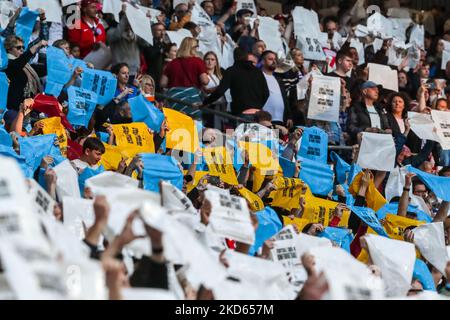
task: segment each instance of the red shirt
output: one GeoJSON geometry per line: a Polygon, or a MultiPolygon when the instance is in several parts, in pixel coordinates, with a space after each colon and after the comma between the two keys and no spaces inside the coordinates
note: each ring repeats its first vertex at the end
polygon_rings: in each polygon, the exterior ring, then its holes
{"type": "Polygon", "coordinates": [[[203,60],[197,57],[190,57],[186,58],[177,58],[170,62],[166,67],[164,71],[164,75],[168,76],[168,88],[179,87],[195,87],[201,90],[200,76],[202,73],[206,74],[207,72],[205,64],[203,60]]]}
{"type": "Polygon", "coordinates": [[[106,33],[104,27],[98,19],[95,20],[95,26],[89,26],[84,19],[75,21],[73,27],[69,27],[68,34],[68,39],[70,43],[76,44],[80,46],[80,55],[82,59],[89,54],[93,47],[94,43],[101,42],[106,43],[106,33]]]}

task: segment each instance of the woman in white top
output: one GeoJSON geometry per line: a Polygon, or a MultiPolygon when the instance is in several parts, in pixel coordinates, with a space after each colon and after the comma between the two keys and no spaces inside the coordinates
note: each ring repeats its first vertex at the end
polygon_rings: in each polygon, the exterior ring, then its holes
{"type": "Polygon", "coordinates": [[[401,134],[407,136],[409,132],[409,125],[407,117],[409,108],[410,100],[405,94],[401,93],[396,93],[391,96],[387,105],[386,109],[388,113],[387,116],[389,123],[389,125],[392,130],[394,136],[401,134]]]}
{"type": "MultiPolygon", "coordinates": [[[[203,91],[208,95],[212,93],[216,89],[223,77],[222,74],[217,55],[214,52],[210,51],[204,55],[204,60],[206,67],[209,80],[208,84],[203,87],[203,91]]],[[[226,101],[224,96],[211,106],[216,110],[225,111],[226,105],[226,101]]],[[[218,117],[214,117],[214,121],[211,117],[206,117],[206,121],[212,125],[209,127],[219,128],[221,127],[220,118],[218,117]],[[214,123],[210,123],[213,121],[214,123]]]]}

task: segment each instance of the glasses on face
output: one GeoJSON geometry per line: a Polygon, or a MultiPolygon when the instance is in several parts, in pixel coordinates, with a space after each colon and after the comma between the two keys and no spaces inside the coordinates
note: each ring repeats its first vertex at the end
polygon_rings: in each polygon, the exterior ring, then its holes
{"type": "Polygon", "coordinates": [[[15,46],[15,49],[19,50],[23,50],[26,48],[23,46],[15,46]]]}

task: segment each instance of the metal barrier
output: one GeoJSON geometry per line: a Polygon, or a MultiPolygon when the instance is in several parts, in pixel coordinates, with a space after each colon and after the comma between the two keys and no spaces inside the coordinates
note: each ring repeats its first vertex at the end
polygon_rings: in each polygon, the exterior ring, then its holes
{"type": "MultiPolygon", "coordinates": [[[[252,123],[249,120],[232,115],[228,113],[208,108],[209,107],[202,107],[201,111],[206,113],[211,114],[227,119],[235,121],[239,123],[252,123]]],[[[155,97],[158,99],[164,100],[183,105],[196,109],[200,109],[196,105],[186,102],[182,100],[170,97],[164,94],[159,93],[155,93],[155,97]]],[[[350,146],[328,146],[328,150],[333,151],[352,151],[354,147],[350,146]]]]}

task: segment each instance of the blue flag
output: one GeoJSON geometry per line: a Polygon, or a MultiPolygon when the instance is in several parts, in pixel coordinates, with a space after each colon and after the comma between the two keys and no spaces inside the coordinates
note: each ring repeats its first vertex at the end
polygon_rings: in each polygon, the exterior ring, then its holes
{"type": "Polygon", "coordinates": [[[384,228],[378,219],[375,213],[371,208],[363,207],[351,206],[350,209],[367,225],[380,235],[389,238],[384,228]]]}
{"type": "Polygon", "coordinates": [[[132,118],[133,122],[144,122],[151,129],[155,132],[159,133],[160,131],[161,125],[165,118],[164,113],[157,108],[141,94],[139,96],[129,99],[128,102],[130,106],[132,114],[132,118]]]}
{"type": "MultiPolygon", "coordinates": [[[[387,214],[390,214],[397,215],[398,211],[399,203],[388,203],[376,212],[377,218],[380,220],[385,218],[387,214]]],[[[421,210],[420,210],[418,206],[410,205],[409,205],[406,211],[417,214],[417,218],[419,221],[423,221],[427,223],[431,223],[433,219],[427,214],[421,210]]]]}
{"type": "Polygon", "coordinates": [[[347,179],[347,175],[350,171],[351,166],[341,158],[338,154],[333,151],[330,155],[331,160],[334,162],[337,182],[340,184],[345,184],[347,179]]]}
{"type": "Polygon", "coordinates": [[[170,156],[168,156],[157,154],[142,154],[141,156],[144,166],[143,178],[144,180],[144,189],[147,190],[159,193],[159,183],[161,180],[169,182],[180,190],[182,190],[183,184],[183,174],[180,169],[176,160],[170,156]]]}
{"type": "Polygon", "coordinates": [[[27,49],[29,44],[30,40],[36,21],[40,14],[36,11],[31,11],[28,7],[24,7],[21,12],[19,17],[16,22],[16,35],[22,38],[24,42],[25,49],[27,49]]]}
{"type": "Polygon", "coordinates": [[[6,110],[7,108],[7,101],[9,85],[7,77],[5,73],[1,72],[0,73],[0,110],[6,110]]]}
{"type": "Polygon", "coordinates": [[[63,88],[70,80],[72,76],[71,62],[69,58],[63,50],[52,46],[47,48],[46,54],[47,58],[47,80],[45,89],[45,93],[57,97],[60,95],[63,88]]]}
{"type": "Polygon", "coordinates": [[[25,157],[27,165],[34,171],[38,168],[42,160],[46,156],[52,156],[57,164],[65,160],[62,156],[58,147],[54,145],[56,138],[56,134],[49,134],[45,135],[26,137],[19,137],[20,155],[25,157]]]}
{"type": "Polygon", "coordinates": [[[6,50],[4,46],[4,37],[3,39],[0,35],[0,70],[6,69],[8,65],[8,58],[6,50]]]}
{"type": "Polygon", "coordinates": [[[429,189],[431,189],[437,197],[446,201],[450,201],[450,177],[445,177],[437,176],[430,174],[426,173],[411,166],[408,166],[408,171],[417,175],[429,189]]]}
{"type": "Polygon", "coordinates": [[[97,131],[96,134],[97,136],[102,142],[107,143],[108,143],[109,139],[109,134],[105,132],[97,131]]]}
{"type": "Polygon", "coordinates": [[[12,139],[9,133],[5,130],[3,126],[0,126],[0,144],[8,147],[12,147],[12,139]]]}
{"type": "Polygon", "coordinates": [[[264,243],[264,242],[272,237],[282,230],[283,226],[281,221],[276,213],[272,208],[267,206],[263,210],[256,212],[256,214],[258,221],[258,227],[255,234],[255,241],[254,245],[250,248],[249,253],[250,255],[254,255],[264,243]]]}
{"type": "Polygon", "coordinates": [[[12,146],[8,147],[0,144],[0,155],[10,158],[12,158],[16,160],[26,178],[32,178],[34,173],[34,172],[31,167],[27,165],[25,157],[17,154],[14,150],[12,146]]]}
{"type": "Polygon", "coordinates": [[[97,96],[95,93],[88,90],[71,86],[68,90],[69,106],[67,118],[72,125],[77,126],[88,127],[89,122],[96,107],[97,96]]]}
{"type": "Polygon", "coordinates": [[[352,231],[348,229],[331,227],[326,227],[324,231],[317,235],[321,238],[326,238],[337,244],[340,247],[350,253],[350,245],[354,238],[352,231]]]}
{"type": "Polygon", "coordinates": [[[424,261],[420,260],[421,259],[416,259],[413,272],[413,279],[415,279],[419,280],[425,290],[432,291],[436,291],[435,283],[434,282],[433,277],[427,266],[424,261]]]}
{"type": "Polygon", "coordinates": [[[283,176],[287,178],[293,178],[295,173],[296,165],[297,164],[287,159],[280,156],[279,159],[280,166],[282,167],[283,172],[283,176]]]}
{"type": "Polygon", "coordinates": [[[71,67],[71,71],[73,74],[73,72],[77,67],[81,67],[83,70],[84,71],[88,69],[86,62],[80,59],[77,59],[73,57],[69,57],[71,67]]]}
{"type": "Polygon", "coordinates": [[[298,161],[301,161],[300,178],[301,179],[308,184],[313,194],[325,196],[329,194],[333,189],[333,181],[334,175],[329,165],[299,157],[298,161]]]}
{"type": "Polygon", "coordinates": [[[82,88],[86,89],[93,92],[97,94],[97,103],[104,106],[111,102],[114,97],[117,85],[117,80],[112,73],[106,71],[90,69],[88,68],[83,71],[82,84],[82,88]]]}
{"type": "Polygon", "coordinates": [[[81,195],[85,194],[84,193],[85,184],[86,180],[99,174],[100,174],[105,171],[103,165],[101,165],[95,170],[93,169],[88,167],[83,170],[78,179],[80,191],[81,195]]]}
{"type": "Polygon", "coordinates": [[[328,146],[328,136],[326,132],[316,127],[311,127],[304,130],[298,155],[300,157],[316,161],[323,164],[327,164],[328,146]]]}
{"type": "Polygon", "coordinates": [[[350,169],[348,177],[348,183],[350,186],[353,182],[353,181],[358,174],[364,170],[360,167],[360,166],[356,164],[352,164],[350,168],[350,169]]]}

